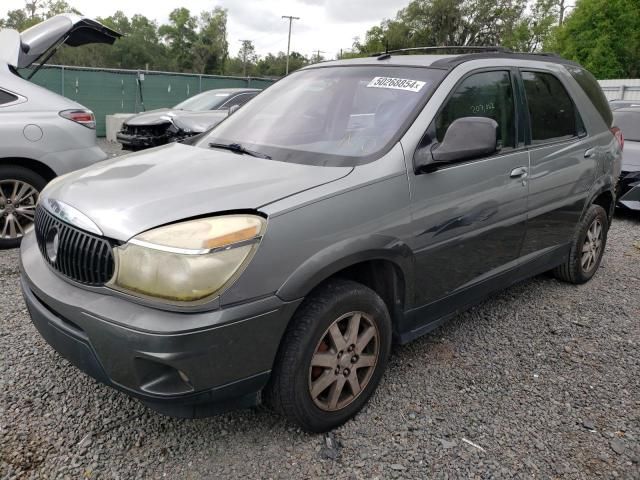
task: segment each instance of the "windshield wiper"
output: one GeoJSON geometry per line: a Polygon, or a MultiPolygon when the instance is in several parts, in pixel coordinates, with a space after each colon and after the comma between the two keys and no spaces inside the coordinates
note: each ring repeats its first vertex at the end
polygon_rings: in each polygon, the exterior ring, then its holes
{"type": "Polygon", "coordinates": [[[209,147],[213,148],[217,148],[231,151],[236,153],[245,154],[255,157],[259,158],[268,159],[273,159],[270,156],[259,152],[247,149],[240,144],[236,143],[226,144],[213,142],[209,143],[209,147]]]}

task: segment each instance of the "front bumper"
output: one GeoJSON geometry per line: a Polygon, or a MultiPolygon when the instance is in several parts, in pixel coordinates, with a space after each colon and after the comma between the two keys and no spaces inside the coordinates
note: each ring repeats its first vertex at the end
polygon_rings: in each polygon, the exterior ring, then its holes
{"type": "Polygon", "coordinates": [[[232,408],[254,405],[259,402],[259,393],[266,384],[282,336],[288,322],[299,302],[284,303],[275,296],[221,310],[196,313],[169,312],[137,304],[120,297],[75,286],[59,277],[42,259],[33,235],[28,234],[21,245],[21,280],[24,297],[34,325],[49,344],[74,365],[99,381],[140,399],[150,407],[169,415],[183,417],[205,416],[232,408]]]}
{"type": "Polygon", "coordinates": [[[617,205],[620,207],[633,210],[640,211],[640,171],[636,171],[634,172],[622,172],[618,183],[617,200],[617,205]]]}
{"type": "Polygon", "coordinates": [[[165,134],[158,136],[151,136],[128,134],[119,131],[116,135],[117,141],[126,149],[141,149],[150,148],[163,145],[169,143],[171,137],[169,134],[165,134]]]}

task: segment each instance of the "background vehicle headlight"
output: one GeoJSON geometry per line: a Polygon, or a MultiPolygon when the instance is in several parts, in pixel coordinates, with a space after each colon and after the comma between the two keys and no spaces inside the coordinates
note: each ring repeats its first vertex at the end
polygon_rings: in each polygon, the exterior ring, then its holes
{"type": "Polygon", "coordinates": [[[230,215],[189,221],[147,231],[135,237],[124,245],[114,249],[116,260],[116,271],[109,287],[173,302],[195,302],[214,295],[235,279],[250,260],[257,247],[266,227],[266,221],[261,217],[250,215],[230,215]]]}

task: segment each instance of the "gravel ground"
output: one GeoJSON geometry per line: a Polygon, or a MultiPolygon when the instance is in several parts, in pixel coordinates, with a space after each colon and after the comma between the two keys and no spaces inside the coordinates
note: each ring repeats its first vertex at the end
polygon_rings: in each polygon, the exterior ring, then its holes
{"type": "Polygon", "coordinates": [[[640,478],[640,217],[618,217],[610,232],[608,248],[599,272],[591,282],[578,288],[544,276],[519,284],[459,316],[440,329],[404,347],[396,348],[383,382],[369,405],[352,421],[328,435],[307,435],[262,407],[206,419],[177,420],[154,413],[123,394],[98,384],[65,361],[44,342],[31,324],[19,291],[17,251],[0,251],[0,478],[300,478],[323,477],[348,478],[640,478]]]}

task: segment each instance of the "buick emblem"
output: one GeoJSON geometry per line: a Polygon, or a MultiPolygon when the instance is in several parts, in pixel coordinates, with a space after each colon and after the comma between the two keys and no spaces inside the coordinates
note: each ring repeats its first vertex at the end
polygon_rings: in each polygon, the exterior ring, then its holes
{"type": "Polygon", "coordinates": [[[53,226],[48,232],[46,236],[45,244],[46,248],[46,253],[48,258],[52,263],[56,262],[59,246],[59,233],[57,228],[53,226]]]}

